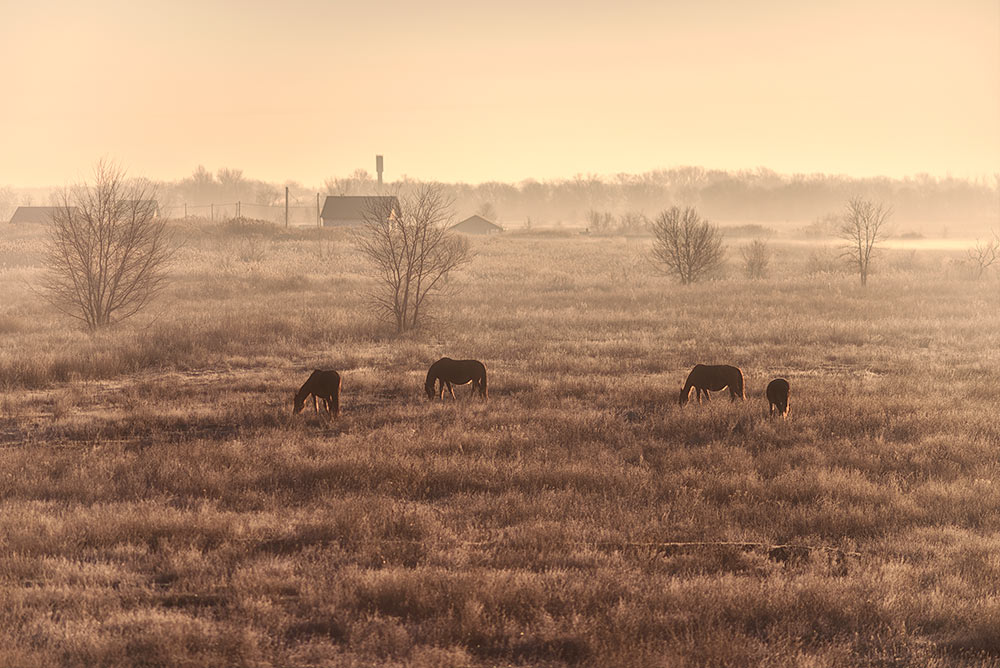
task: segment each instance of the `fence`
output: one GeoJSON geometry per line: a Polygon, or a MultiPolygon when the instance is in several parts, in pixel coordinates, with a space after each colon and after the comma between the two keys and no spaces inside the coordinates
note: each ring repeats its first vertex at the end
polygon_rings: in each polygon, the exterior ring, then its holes
{"type": "Polygon", "coordinates": [[[317,195],[316,203],[306,204],[277,204],[267,205],[241,201],[204,204],[189,204],[161,205],[160,214],[165,217],[178,219],[201,218],[216,221],[242,217],[266,220],[280,225],[297,226],[320,226],[320,199],[317,195]]]}

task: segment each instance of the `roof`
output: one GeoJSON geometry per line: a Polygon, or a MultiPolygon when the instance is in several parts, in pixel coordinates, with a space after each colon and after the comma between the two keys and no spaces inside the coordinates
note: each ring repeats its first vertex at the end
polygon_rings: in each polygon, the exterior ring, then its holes
{"type": "Polygon", "coordinates": [[[399,208],[398,198],[394,196],[327,196],[322,209],[321,218],[325,221],[356,221],[363,220],[366,213],[379,210],[381,208],[390,206],[398,212],[399,208]]]}
{"type": "MultiPolygon", "coordinates": [[[[20,223],[51,223],[53,219],[53,215],[64,207],[40,206],[18,206],[9,222],[13,224],[20,223]]],[[[70,208],[75,210],[75,206],[70,208]]]]}
{"type": "Polygon", "coordinates": [[[451,229],[459,232],[470,233],[486,233],[502,231],[502,227],[478,215],[473,215],[453,225],[451,229]]]}

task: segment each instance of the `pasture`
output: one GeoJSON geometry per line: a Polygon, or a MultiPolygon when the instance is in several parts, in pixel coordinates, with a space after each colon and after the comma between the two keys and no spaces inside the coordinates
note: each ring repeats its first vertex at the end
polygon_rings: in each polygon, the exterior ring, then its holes
{"type": "Polygon", "coordinates": [[[184,240],[167,293],[137,320],[91,337],[39,302],[30,289],[38,274],[39,230],[0,229],[0,666],[363,666],[621,665],[924,666],[996,665],[1000,660],[1000,289],[996,277],[973,283],[951,269],[954,251],[884,251],[867,288],[837,267],[829,248],[778,241],[770,279],[748,282],[739,275],[733,239],[728,273],[714,281],[683,288],[656,274],[645,260],[649,240],[518,233],[474,241],[475,263],[455,277],[462,289],[439,304],[437,324],[400,339],[370,318],[363,295],[367,282],[349,245],[336,231],[219,226],[178,228],[184,240]],[[480,359],[489,369],[489,401],[458,385],[458,400],[428,401],[422,385],[429,364],[443,356],[480,359]],[[721,391],[709,403],[678,406],[678,390],[695,363],[737,365],[745,376],[747,401],[734,403],[721,391]],[[337,369],[343,377],[339,419],[292,414],[292,396],[313,369],[337,369]],[[769,419],[764,387],[777,376],[792,383],[789,419],[769,419]]]}

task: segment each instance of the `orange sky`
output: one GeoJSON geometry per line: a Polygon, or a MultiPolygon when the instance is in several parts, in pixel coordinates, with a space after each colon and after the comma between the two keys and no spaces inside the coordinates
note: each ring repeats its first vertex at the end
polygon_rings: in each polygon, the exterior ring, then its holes
{"type": "Polygon", "coordinates": [[[735,169],[764,166],[783,172],[906,175],[920,173],[976,177],[1000,172],[1000,1],[985,0],[806,3],[797,0],[672,2],[639,0],[479,3],[472,0],[416,3],[391,0],[350,4],[316,0],[222,2],[181,0],[63,2],[0,0],[0,186],[60,185],[86,177],[98,157],[113,157],[135,174],[169,181],[190,174],[196,166],[242,168],[250,178],[315,185],[359,167],[374,171],[374,153],[385,153],[387,180],[401,177],[472,182],[635,172],[684,164],[735,169]]]}

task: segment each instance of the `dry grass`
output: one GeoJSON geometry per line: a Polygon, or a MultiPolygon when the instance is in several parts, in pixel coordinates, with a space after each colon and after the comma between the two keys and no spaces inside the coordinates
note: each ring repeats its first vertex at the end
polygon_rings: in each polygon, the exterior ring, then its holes
{"type": "Polygon", "coordinates": [[[865,291],[848,275],[817,268],[811,248],[772,242],[777,253],[770,279],[744,283],[734,262],[727,279],[682,289],[659,277],[642,260],[648,242],[610,238],[495,237],[475,243],[478,257],[436,326],[408,339],[392,338],[364,312],[365,279],[343,237],[320,230],[286,232],[243,225],[188,231],[172,288],[143,321],[91,337],[68,327],[31,295],[37,234],[3,230],[0,244],[0,558],[0,666],[583,665],[953,666],[1000,664],[1000,496],[996,378],[1000,355],[1000,293],[996,280],[971,282],[949,275],[946,255],[888,256],[865,291]],[[490,401],[483,404],[459,387],[460,401],[430,404],[420,394],[426,365],[444,355],[482,358],[490,368],[490,401]],[[676,406],[681,380],[695,362],[738,364],[747,376],[749,402],[676,406]],[[335,422],[291,414],[291,395],[313,367],[334,367],[344,374],[343,418],[335,422]],[[762,388],[776,375],[792,381],[791,417],[769,421],[762,388]]]}

